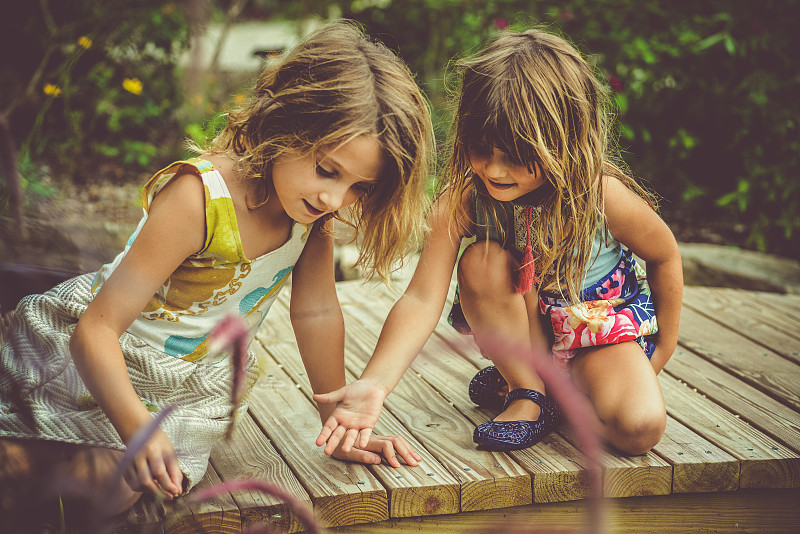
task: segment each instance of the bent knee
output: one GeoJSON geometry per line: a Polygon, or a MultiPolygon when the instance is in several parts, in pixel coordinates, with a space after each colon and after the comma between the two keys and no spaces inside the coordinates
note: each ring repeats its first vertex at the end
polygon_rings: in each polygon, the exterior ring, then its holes
{"type": "Polygon", "coordinates": [[[626,414],[615,419],[611,425],[611,434],[608,439],[618,450],[630,455],[638,455],[647,453],[661,440],[666,426],[666,413],[662,411],[652,410],[646,412],[642,411],[626,414]]]}
{"type": "Polygon", "coordinates": [[[513,283],[511,274],[512,266],[512,259],[510,253],[502,248],[500,244],[494,241],[482,241],[471,244],[463,251],[458,266],[458,278],[459,286],[475,293],[494,293],[505,290],[513,291],[513,283]]]}

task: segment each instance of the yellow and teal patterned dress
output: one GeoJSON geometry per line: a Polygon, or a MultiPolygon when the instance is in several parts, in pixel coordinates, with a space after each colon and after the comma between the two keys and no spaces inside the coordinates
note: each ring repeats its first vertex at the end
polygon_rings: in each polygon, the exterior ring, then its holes
{"type": "MultiPolygon", "coordinates": [[[[131,380],[143,403],[153,412],[169,405],[177,407],[162,426],[177,450],[181,467],[191,487],[204,475],[212,444],[223,436],[229,421],[231,372],[226,354],[208,354],[209,335],[217,323],[230,314],[239,314],[253,337],[303,250],[310,228],[296,222],[287,241],[279,248],[252,260],[244,256],[232,199],[221,174],[206,160],[193,159],[174,163],[151,178],[143,189],[143,219],[116,260],[91,273],[68,280],[42,295],[30,295],[20,302],[15,312],[9,336],[0,353],[0,436],[41,439],[125,449],[113,427],[89,394],[75,369],[67,344],[80,316],[128,251],[142,227],[153,199],[174,177],[188,173],[196,174],[204,185],[206,213],[206,239],[202,250],[186,259],[157,292],[119,340],[131,380]]],[[[250,389],[258,376],[255,358],[249,353],[247,384],[250,389]]],[[[239,405],[237,413],[247,408],[239,405]]]]}

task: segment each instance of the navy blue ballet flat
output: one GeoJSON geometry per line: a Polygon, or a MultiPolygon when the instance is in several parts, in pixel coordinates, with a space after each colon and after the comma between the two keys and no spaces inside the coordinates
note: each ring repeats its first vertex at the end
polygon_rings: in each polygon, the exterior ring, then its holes
{"type": "Polygon", "coordinates": [[[526,398],[541,406],[541,416],[535,421],[500,421],[490,420],[478,426],[474,431],[473,440],[480,447],[491,450],[506,451],[524,449],[537,443],[556,426],[560,418],[559,409],[553,401],[538,391],[521,388],[510,391],[506,397],[504,407],[514,400],[526,398]]]}
{"type": "Polygon", "coordinates": [[[495,366],[490,366],[481,370],[474,376],[469,385],[469,397],[478,406],[489,409],[498,411],[503,409],[507,385],[506,381],[495,366]]]}

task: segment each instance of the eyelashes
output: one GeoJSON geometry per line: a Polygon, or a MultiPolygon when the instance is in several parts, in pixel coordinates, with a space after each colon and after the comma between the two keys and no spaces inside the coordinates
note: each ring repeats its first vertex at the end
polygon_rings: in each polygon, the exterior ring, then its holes
{"type": "Polygon", "coordinates": [[[316,167],[316,172],[321,176],[327,178],[331,178],[335,177],[337,173],[336,172],[335,170],[331,171],[327,170],[319,164],[317,164],[316,167]]]}
{"type": "MultiPolygon", "coordinates": [[[[375,185],[374,183],[359,182],[350,187],[360,195],[369,193],[373,190],[375,185]]],[[[317,163],[316,166],[316,172],[320,177],[328,179],[334,178],[338,175],[338,171],[325,169],[321,164],[317,163]]]]}

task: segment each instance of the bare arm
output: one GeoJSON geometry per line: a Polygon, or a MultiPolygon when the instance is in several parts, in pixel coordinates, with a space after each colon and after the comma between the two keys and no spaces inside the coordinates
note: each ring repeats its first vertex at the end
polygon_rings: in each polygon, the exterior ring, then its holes
{"type": "MultiPolygon", "coordinates": [[[[344,356],[344,322],[334,283],[333,238],[316,227],[310,236],[301,256],[292,272],[293,281],[290,308],[290,315],[298,346],[313,392],[318,393],[339,389],[345,385],[344,356]]],[[[319,404],[320,417],[324,423],[334,406],[327,404],[319,404]]]]}
{"type": "Polygon", "coordinates": [[[652,293],[659,328],[656,339],[656,348],[650,361],[656,373],[660,372],[671,356],[677,345],[683,286],[683,279],[680,253],[674,236],[669,228],[659,216],[641,199],[617,180],[611,177],[604,177],[605,208],[609,231],[613,236],[646,262],[647,276],[652,293]]]}
{"type": "Polygon", "coordinates": [[[361,429],[359,446],[368,440],[371,430],[378,418],[385,398],[397,384],[434,330],[443,309],[463,233],[450,230],[449,209],[443,197],[434,206],[430,219],[431,231],[427,237],[415,272],[407,289],[390,311],[381,333],[374,353],[358,381],[344,388],[325,395],[316,395],[315,399],[322,402],[338,402],[339,406],[328,420],[317,440],[318,446],[327,443],[326,452],[335,447],[346,433],[342,448],[346,450],[354,443],[361,429]]]}
{"type": "MultiPolygon", "coordinates": [[[[202,247],[205,235],[204,199],[201,184],[196,176],[186,175],[177,178],[162,190],[153,202],[147,220],[126,256],[89,305],[79,321],[70,341],[70,350],[77,369],[85,385],[117,431],[123,442],[128,443],[138,430],[152,419],[132,386],[118,340],[142,310],[156,291],[184,259],[202,247]]],[[[163,491],[175,495],[180,493],[182,476],[178,467],[173,447],[164,433],[156,433],[135,461],[137,474],[127,479],[133,490],[163,491]],[[160,488],[153,483],[156,478],[160,488]]]]}
{"type": "MultiPolygon", "coordinates": [[[[300,353],[313,391],[319,393],[336,390],[345,386],[344,352],[344,321],[335,288],[332,236],[315,228],[293,272],[292,296],[290,307],[290,314],[300,353]]],[[[359,449],[348,448],[345,452],[342,448],[331,447],[328,453],[339,459],[371,464],[380,463],[381,459],[376,453],[382,453],[392,467],[400,467],[397,453],[410,465],[416,465],[420,458],[405,440],[396,436],[373,436],[359,449]]],[[[328,420],[336,407],[336,403],[319,402],[318,409],[322,423],[328,420]]]]}

